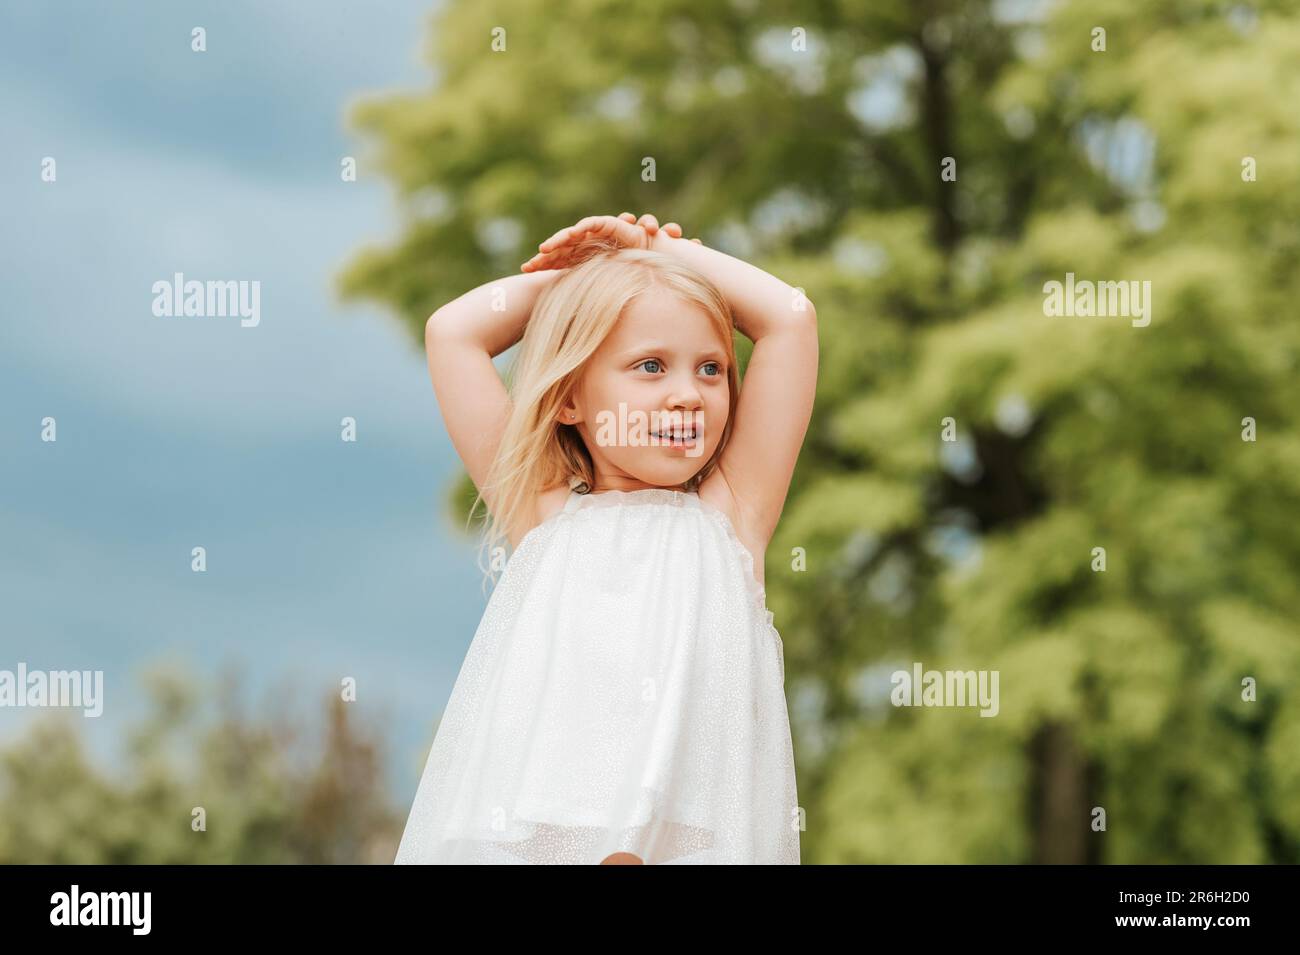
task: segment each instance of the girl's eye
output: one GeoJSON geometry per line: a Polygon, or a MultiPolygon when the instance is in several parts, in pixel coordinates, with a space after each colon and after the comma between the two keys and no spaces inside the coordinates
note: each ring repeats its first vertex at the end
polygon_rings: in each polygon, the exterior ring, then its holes
{"type": "MultiPolygon", "coordinates": [[[[652,374],[657,374],[661,369],[662,362],[657,359],[646,359],[641,362],[635,367],[640,368],[652,374]]],[[[716,377],[723,374],[722,368],[719,362],[711,361],[701,365],[701,369],[713,367],[716,370],[707,374],[711,377],[716,377]]]]}

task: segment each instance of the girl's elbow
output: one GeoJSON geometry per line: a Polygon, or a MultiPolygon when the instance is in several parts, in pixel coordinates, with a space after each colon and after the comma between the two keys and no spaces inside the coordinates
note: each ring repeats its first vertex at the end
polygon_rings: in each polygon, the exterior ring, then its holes
{"type": "Polygon", "coordinates": [[[802,295],[798,300],[794,309],[794,317],[804,324],[811,325],[815,330],[817,322],[816,308],[812,300],[802,295]]]}
{"type": "Polygon", "coordinates": [[[814,303],[807,295],[803,288],[792,288],[791,293],[791,311],[794,318],[805,320],[809,323],[816,325],[816,309],[814,303]]]}

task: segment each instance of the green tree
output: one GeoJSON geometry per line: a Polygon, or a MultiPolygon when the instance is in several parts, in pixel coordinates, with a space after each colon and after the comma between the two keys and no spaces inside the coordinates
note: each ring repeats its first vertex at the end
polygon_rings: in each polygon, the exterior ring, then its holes
{"type": "MultiPolygon", "coordinates": [[[[768,561],[768,591],[785,643],[808,862],[1300,862],[1300,673],[1294,611],[1300,555],[1300,441],[1293,398],[1300,334],[1288,311],[1297,283],[1300,130],[1295,117],[1300,26],[1294,3],[1229,4],[1199,0],[1041,4],[959,0],[715,5],[504,1],[449,4],[431,27],[434,89],[361,103],[352,120],[378,147],[361,168],[390,177],[409,216],[396,245],[362,251],[339,281],[342,294],[386,301],[418,331],[436,306],[495,275],[513,272],[540,238],[585,214],[650,211],[805,288],[817,305],[824,346],[817,411],[768,561]],[[891,706],[890,674],[912,666],[1000,672],[1000,714],[891,706]],[[1151,321],[1045,315],[1044,282],[1150,281],[1151,321]],[[1107,811],[1106,831],[1092,831],[1094,807],[1107,811]],[[1245,679],[1257,681],[1257,701],[1242,699],[1245,679]]],[[[468,499],[462,478],[453,506],[463,516],[468,499]]]]}
{"type": "Polygon", "coordinates": [[[327,697],[322,738],[312,738],[300,722],[283,713],[246,713],[237,675],[229,672],[210,699],[190,675],[160,666],[144,679],[149,714],[129,735],[125,763],[111,774],[94,765],[83,751],[77,715],[53,714],[39,719],[26,734],[0,754],[0,864],[160,864],[391,863],[400,839],[402,820],[391,811],[383,784],[382,751],[373,728],[356,725],[336,692],[327,697]],[[193,828],[195,807],[203,809],[205,829],[193,828]]]}

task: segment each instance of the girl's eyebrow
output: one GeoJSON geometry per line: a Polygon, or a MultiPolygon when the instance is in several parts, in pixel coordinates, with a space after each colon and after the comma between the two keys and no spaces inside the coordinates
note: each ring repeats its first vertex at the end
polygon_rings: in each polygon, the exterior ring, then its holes
{"type": "MultiPolygon", "coordinates": [[[[643,343],[632,347],[626,350],[619,356],[620,360],[629,360],[633,358],[655,352],[663,354],[674,354],[674,349],[664,343],[655,341],[643,343]]],[[[707,349],[699,353],[698,359],[709,359],[725,363],[726,358],[725,353],[715,346],[707,349]]]]}

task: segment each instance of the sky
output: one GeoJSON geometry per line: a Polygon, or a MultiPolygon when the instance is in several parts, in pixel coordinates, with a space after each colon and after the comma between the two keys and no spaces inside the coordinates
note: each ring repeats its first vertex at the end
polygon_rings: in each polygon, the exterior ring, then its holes
{"type": "MultiPolygon", "coordinates": [[[[428,744],[485,605],[474,544],[447,519],[442,502],[460,468],[440,417],[417,336],[378,305],[341,305],[332,294],[333,279],[363,245],[393,242],[400,230],[391,188],[379,178],[342,182],[339,161],[372,148],[346,129],[345,109],[357,97],[428,87],[436,78],[423,59],[432,4],[413,0],[224,2],[20,2],[0,6],[0,466],[0,669],[103,670],[104,714],[79,718],[94,758],[111,768],[124,730],[143,713],[140,673],[158,660],[173,661],[205,680],[229,663],[241,666],[251,695],[289,680],[311,708],[346,676],[357,679],[358,703],[384,732],[394,805],[409,805],[428,744]],[[259,283],[259,322],[246,328],[237,316],[155,316],[153,285],[180,272],[189,280],[259,283]],[[191,51],[191,29],[205,27],[207,52],[191,51]],[[206,548],[206,572],[191,570],[192,548],[206,548]],[[341,441],[341,420],[356,419],[357,441],[341,441]],[[56,441],[41,440],[45,418],[54,418],[56,441]],[[53,183],[41,178],[47,156],[55,161],[53,183]]],[[[0,708],[0,746],[12,742],[42,710],[0,708]]]]}

